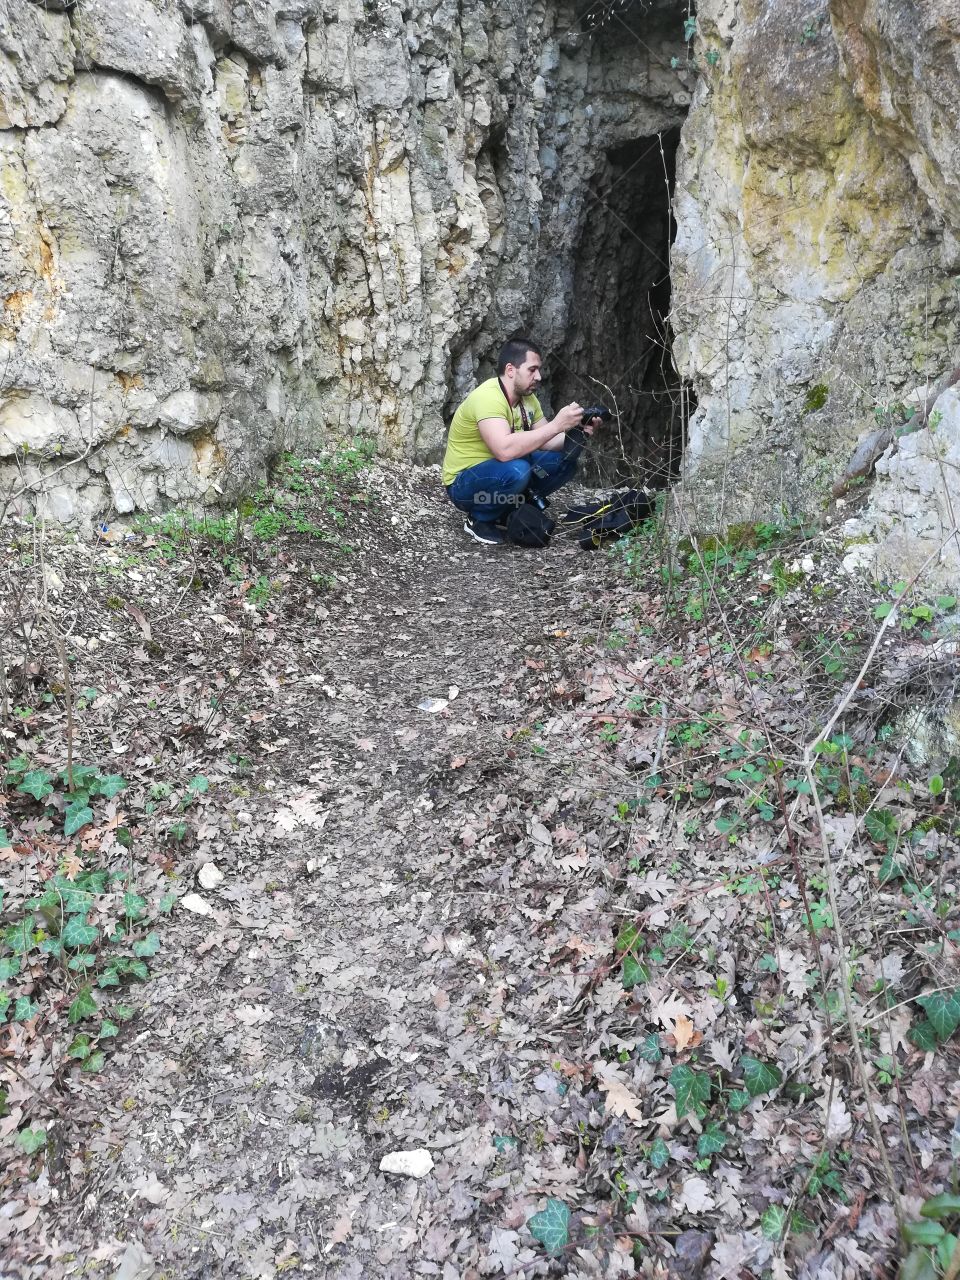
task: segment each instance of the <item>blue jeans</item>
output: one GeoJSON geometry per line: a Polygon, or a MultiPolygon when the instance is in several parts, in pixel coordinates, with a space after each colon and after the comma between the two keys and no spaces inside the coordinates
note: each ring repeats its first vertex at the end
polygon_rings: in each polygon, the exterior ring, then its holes
{"type": "Polygon", "coordinates": [[[518,505],[525,493],[544,498],[569,481],[576,472],[577,462],[558,451],[538,450],[522,458],[500,463],[493,459],[472,466],[459,473],[447,488],[448,497],[458,509],[471,515],[478,523],[491,522],[506,517],[514,506],[518,505]]]}

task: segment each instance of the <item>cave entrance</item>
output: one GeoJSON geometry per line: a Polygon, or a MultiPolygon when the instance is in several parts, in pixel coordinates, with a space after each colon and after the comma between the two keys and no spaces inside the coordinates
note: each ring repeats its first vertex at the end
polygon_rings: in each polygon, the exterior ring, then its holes
{"type": "Polygon", "coordinates": [[[670,249],[675,231],[672,202],[680,127],[626,142],[608,150],[598,168],[575,256],[575,302],[565,340],[550,376],[554,406],[575,400],[585,404],[614,399],[620,414],[620,431],[606,429],[590,452],[601,483],[612,484],[640,475],[652,488],[667,485],[677,474],[683,442],[683,425],[693,407],[674,367],[669,317],[671,300],[670,249]]]}

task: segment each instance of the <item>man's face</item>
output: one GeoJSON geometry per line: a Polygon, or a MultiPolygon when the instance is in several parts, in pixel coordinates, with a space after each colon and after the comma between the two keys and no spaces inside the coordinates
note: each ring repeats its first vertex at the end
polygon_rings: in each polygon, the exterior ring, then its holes
{"type": "Polygon", "coordinates": [[[541,357],[529,350],[525,360],[521,365],[515,366],[515,379],[514,384],[516,389],[520,394],[525,395],[532,393],[541,383],[541,357]]]}

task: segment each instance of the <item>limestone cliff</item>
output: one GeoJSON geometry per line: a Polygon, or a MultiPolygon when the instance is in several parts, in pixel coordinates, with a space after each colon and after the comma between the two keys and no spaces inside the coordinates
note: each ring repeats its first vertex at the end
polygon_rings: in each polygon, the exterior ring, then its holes
{"type": "MultiPolygon", "coordinates": [[[[679,156],[673,272],[677,363],[700,397],[685,452],[683,497],[693,521],[716,524],[775,511],[819,511],[860,435],[880,423],[895,430],[907,421],[910,405],[958,361],[960,282],[960,11],[948,0],[814,0],[702,0],[696,41],[699,81],[679,156]]],[[[908,459],[927,449],[924,432],[891,464],[897,444],[878,469],[884,477],[899,476],[900,498],[881,485],[875,527],[897,565],[915,533],[896,532],[897,512],[907,516],[929,501],[901,496],[910,489],[908,459]]],[[[931,518],[910,561],[921,561],[950,528],[931,518]]],[[[947,467],[943,484],[958,484],[947,467]]]]}
{"type": "Polygon", "coordinates": [[[574,253],[591,199],[590,183],[610,147],[681,124],[687,97],[670,62],[683,46],[678,4],[643,6],[643,40],[597,42],[575,4],[415,0],[404,7],[385,0],[88,0],[80,4],[0,0],[0,487],[61,520],[193,501],[212,502],[249,484],[279,450],[361,432],[422,456],[435,456],[442,440],[445,405],[476,377],[479,365],[508,330],[535,326],[551,344],[562,340],[573,307],[574,253]]]}
{"type": "MultiPolygon", "coordinates": [[[[944,371],[960,363],[960,13],[954,0],[702,0],[698,7],[674,0],[207,0],[0,0],[0,494],[67,520],[186,502],[214,503],[251,483],[279,451],[361,432],[421,459],[437,456],[448,412],[510,330],[534,330],[553,352],[548,399],[615,397],[623,414],[625,452],[668,476],[684,435],[680,508],[709,527],[756,515],[818,510],[861,435],[878,424],[896,431],[944,371]]],[[[928,455],[929,434],[883,458],[870,530],[889,543],[899,516],[930,505],[908,462],[928,455]]],[[[938,517],[923,533],[926,547],[948,532],[938,517]]],[[[933,503],[949,519],[951,491],[933,503]]]]}

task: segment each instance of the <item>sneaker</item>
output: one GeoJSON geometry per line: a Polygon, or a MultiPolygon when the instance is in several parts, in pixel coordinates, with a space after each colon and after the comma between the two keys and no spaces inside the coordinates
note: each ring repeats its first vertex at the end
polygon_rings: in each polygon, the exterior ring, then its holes
{"type": "Polygon", "coordinates": [[[465,520],[463,528],[465,532],[477,542],[483,545],[498,545],[504,543],[505,539],[503,532],[490,523],[477,521],[473,516],[468,515],[465,520]]]}

